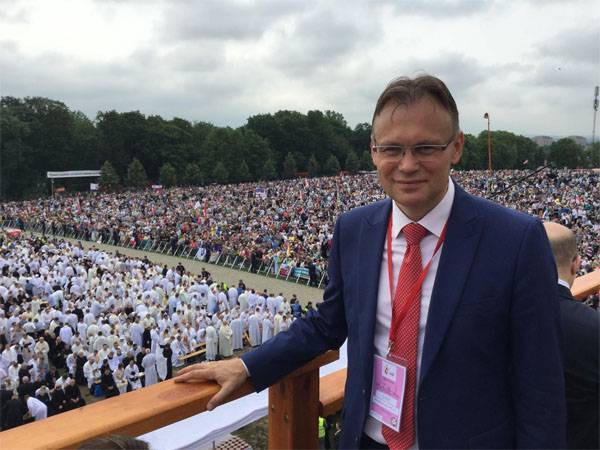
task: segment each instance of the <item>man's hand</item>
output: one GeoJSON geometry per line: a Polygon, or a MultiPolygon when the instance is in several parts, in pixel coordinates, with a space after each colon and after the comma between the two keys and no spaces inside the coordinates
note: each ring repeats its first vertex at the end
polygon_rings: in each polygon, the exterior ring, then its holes
{"type": "Polygon", "coordinates": [[[183,382],[189,382],[216,381],[221,387],[220,391],[211,398],[207,405],[207,410],[211,411],[218,406],[222,404],[227,397],[244,383],[248,377],[245,366],[239,358],[229,360],[225,360],[216,362],[204,362],[183,368],[173,380],[178,383],[183,382]]]}

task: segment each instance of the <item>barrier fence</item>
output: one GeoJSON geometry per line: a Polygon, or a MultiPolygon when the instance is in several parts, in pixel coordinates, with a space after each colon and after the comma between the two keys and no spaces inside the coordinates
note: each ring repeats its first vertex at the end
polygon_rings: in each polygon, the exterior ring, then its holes
{"type": "Polygon", "coordinates": [[[200,248],[171,242],[172,241],[146,239],[139,241],[133,238],[128,240],[116,239],[108,233],[100,233],[95,230],[81,230],[66,224],[60,226],[50,225],[42,221],[26,222],[19,220],[1,220],[0,224],[1,228],[13,228],[52,236],[128,248],[204,262],[241,271],[250,272],[264,276],[319,288],[324,288],[327,280],[327,273],[318,269],[316,276],[311,283],[309,269],[295,266],[291,259],[287,258],[280,262],[277,258],[267,261],[252,261],[238,254],[225,251],[211,252],[208,260],[200,258],[200,248]]]}

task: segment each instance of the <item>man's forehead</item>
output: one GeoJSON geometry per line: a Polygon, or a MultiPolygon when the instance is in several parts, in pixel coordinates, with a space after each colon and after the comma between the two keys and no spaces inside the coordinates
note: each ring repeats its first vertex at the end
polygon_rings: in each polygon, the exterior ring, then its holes
{"type": "Polygon", "coordinates": [[[387,102],[378,115],[374,119],[372,131],[372,137],[376,139],[382,127],[391,127],[394,129],[400,129],[405,125],[419,123],[420,128],[424,130],[431,129],[452,128],[452,122],[450,114],[442,105],[430,96],[426,96],[409,103],[399,102],[393,99],[387,102]]]}

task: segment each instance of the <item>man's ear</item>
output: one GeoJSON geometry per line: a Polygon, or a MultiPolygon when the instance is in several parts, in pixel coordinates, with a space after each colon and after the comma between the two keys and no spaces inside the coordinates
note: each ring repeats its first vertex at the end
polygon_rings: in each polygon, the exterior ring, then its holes
{"type": "Polygon", "coordinates": [[[452,165],[456,165],[461,159],[464,147],[464,135],[461,130],[457,135],[456,139],[452,143],[449,150],[451,150],[451,161],[452,165]]]}
{"type": "Polygon", "coordinates": [[[571,271],[571,275],[575,276],[579,270],[580,268],[581,263],[581,259],[580,255],[577,255],[573,260],[570,267],[571,271]]]}

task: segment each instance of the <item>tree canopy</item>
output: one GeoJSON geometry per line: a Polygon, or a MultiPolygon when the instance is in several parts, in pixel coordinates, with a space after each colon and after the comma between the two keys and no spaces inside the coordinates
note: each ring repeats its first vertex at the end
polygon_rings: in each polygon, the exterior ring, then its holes
{"type": "MultiPolygon", "coordinates": [[[[156,115],[144,115],[141,111],[118,112],[114,110],[98,112],[93,121],[59,101],[41,97],[2,97],[0,103],[0,200],[31,198],[49,194],[49,182],[46,177],[46,171],[83,170],[102,170],[103,176],[99,181],[103,189],[115,189],[121,183],[130,189],[144,187],[152,183],[191,185],[217,182],[224,183],[294,177],[299,171],[314,176],[334,174],[343,169],[352,172],[374,169],[370,156],[371,124],[362,122],[351,129],[339,112],[311,110],[306,113],[286,110],[251,116],[240,128],[220,127],[204,122],[191,122],[177,117],[169,120],[156,115]]],[[[547,148],[540,148],[529,138],[501,130],[492,132],[493,165],[495,169],[516,169],[539,166],[547,160],[559,167],[580,167],[599,166],[599,144],[584,149],[568,139],[558,140],[547,148]]],[[[458,169],[487,169],[487,132],[476,135],[465,135],[465,148],[458,169]]],[[[69,190],[87,189],[90,179],[68,179],[60,181],[69,190]]]]}

